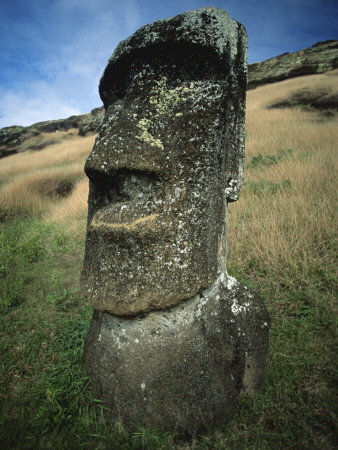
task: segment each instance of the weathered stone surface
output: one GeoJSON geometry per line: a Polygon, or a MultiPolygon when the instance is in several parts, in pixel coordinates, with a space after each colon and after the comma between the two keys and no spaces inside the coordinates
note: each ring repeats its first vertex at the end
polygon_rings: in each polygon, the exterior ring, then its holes
{"type": "Polygon", "coordinates": [[[216,8],[207,7],[145,26],[118,46],[104,71],[99,90],[107,111],[106,119],[84,168],[90,180],[89,207],[85,257],[82,278],[82,287],[94,309],[118,315],[130,315],[151,310],[172,307],[208,288],[221,273],[225,274],[226,242],[226,202],[237,200],[243,177],[247,39],[244,27],[231,19],[226,12],[216,8]]]}
{"type": "Polygon", "coordinates": [[[328,40],[330,41],[319,42],[310,47],[294,53],[286,53],[262,62],[255,63],[248,66],[248,85],[249,89],[262,85],[275,82],[294,77],[313,74],[322,73],[338,68],[338,40],[328,40]]]}
{"type": "Polygon", "coordinates": [[[177,432],[182,435],[194,436],[228,421],[233,415],[241,393],[250,395],[261,387],[265,380],[268,365],[269,317],[263,302],[226,273],[226,219],[227,203],[238,199],[243,177],[247,39],[243,26],[232,20],[227,13],[216,8],[207,7],[148,25],[120,44],[109,61],[100,83],[100,93],[106,109],[105,121],[85,166],[90,184],[86,247],[82,279],[82,287],[95,311],[84,349],[83,367],[91,377],[94,395],[107,403],[113,419],[119,419],[127,429],[134,430],[139,425],[177,432]]]}
{"type": "Polygon", "coordinates": [[[176,431],[182,435],[195,436],[213,427],[222,425],[232,417],[241,394],[250,395],[260,389],[265,381],[268,364],[269,318],[261,299],[230,276],[224,285],[224,277],[219,277],[211,287],[180,305],[165,311],[153,311],[146,315],[123,318],[95,311],[84,354],[83,365],[88,374],[93,377],[94,395],[104,401],[111,411],[112,420],[119,419],[124,427],[132,431],[139,425],[158,428],[163,431],[176,431]]]}

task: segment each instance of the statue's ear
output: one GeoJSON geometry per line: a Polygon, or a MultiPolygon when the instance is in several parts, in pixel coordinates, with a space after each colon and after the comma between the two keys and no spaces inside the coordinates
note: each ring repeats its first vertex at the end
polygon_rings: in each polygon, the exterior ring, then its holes
{"type": "Polygon", "coordinates": [[[245,33],[238,33],[238,43],[237,43],[239,51],[235,54],[234,61],[232,65],[232,72],[229,78],[230,88],[227,101],[228,106],[232,111],[233,120],[227,130],[225,138],[225,179],[226,181],[225,192],[228,203],[238,200],[243,182],[244,174],[245,144],[245,124],[246,102],[247,76],[247,37],[245,33]]]}
{"type": "Polygon", "coordinates": [[[226,197],[228,202],[232,202],[238,200],[240,191],[240,187],[237,180],[233,178],[230,178],[230,179],[227,183],[225,191],[226,197]]]}
{"type": "Polygon", "coordinates": [[[227,152],[225,160],[225,178],[226,182],[225,189],[225,194],[228,202],[232,202],[238,200],[243,182],[244,174],[244,162],[245,154],[244,156],[245,146],[244,142],[245,130],[244,128],[245,112],[243,105],[239,104],[238,107],[238,111],[237,120],[242,114],[242,119],[238,120],[236,128],[236,131],[229,140],[231,145],[227,152]]]}

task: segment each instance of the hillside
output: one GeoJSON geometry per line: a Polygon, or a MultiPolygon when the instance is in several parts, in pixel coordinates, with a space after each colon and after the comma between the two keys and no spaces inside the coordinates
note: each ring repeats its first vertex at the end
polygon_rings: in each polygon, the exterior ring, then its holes
{"type": "MultiPolygon", "coordinates": [[[[0,129],[0,158],[28,150],[40,150],[49,145],[71,138],[75,135],[84,136],[97,133],[104,119],[104,108],[94,108],[90,113],[58,120],[39,122],[27,127],[15,126],[0,129]]],[[[259,62],[248,66],[248,88],[252,89],[258,86],[305,75],[324,73],[338,67],[338,41],[332,40],[315,44],[311,47],[294,53],[288,53],[275,57],[263,62],[259,62]]],[[[327,110],[331,115],[338,110],[338,101],[337,92],[318,91],[314,92],[303,92],[287,100],[288,105],[276,105],[281,107],[302,105],[315,109],[327,110]]]]}
{"type": "MultiPolygon", "coordinates": [[[[337,413],[336,388],[337,360],[336,353],[337,331],[336,261],[337,249],[337,157],[338,121],[325,111],[304,104],[296,107],[286,103],[298,93],[324,92],[337,93],[338,69],[326,73],[303,76],[261,86],[247,92],[245,180],[239,201],[228,205],[228,272],[263,297],[272,321],[270,367],[265,391],[251,399],[243,399],[236,415],[228,426],[199,439],[192,447],[197,450],[207,448],[262,449],[336,449],[335,430],[337,413]]],[[[121,423],[114,424],[104,420],[103,405],[95,401],[81,367],[83,344],[93,312],[79,291],[79,278],[83,259],[87,213],[88,181],[83,170],[84,163],[93,146],[95,135],[81,137],[73,127],[68,137],[39,151],[25,151],[0,160],[0,345],[1,351],[0,382],[0,439],[3,448],[152,448],[188,449],[187,445],[170,434],[160,435],[155,431],[142,429],[131,436],[125,432],[121,423]]],[[[36,135],[36,145],[46,135],[57,138],[63,131],[36,135]]]]}
{"type": "Polygon", "coordinates": [[[72,116],[66,119],[39,122],[27,127],[17,126],[7,127],[0,129],[0,159],[7,156],[29,150],[40,150],[50,145],[72,137],[75,135],[84,136],[97,133],[102,123],[104,116],[104,107],[93,109],[90,113],[77,116],[72,116]]]}

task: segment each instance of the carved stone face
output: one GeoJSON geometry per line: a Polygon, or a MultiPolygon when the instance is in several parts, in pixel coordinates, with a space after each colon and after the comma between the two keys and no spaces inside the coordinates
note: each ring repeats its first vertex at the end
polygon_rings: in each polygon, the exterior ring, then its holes
{"type": "Polygon", "coordinates": [[[130,315],[153,309],[163,309],[178,304],[210,286],[220,273],[225,273],[226,235],[226,177],[227,156],[234,143],[232,136],[236,131],[236,117],[233,97],[229,94],[230,84],[215,71],[212,77],[205,62],[201,71],[194,54],[179,62],[179,70],[167,56],[165,61],[136,59],[131,65],[121,97],[111,104],[107,110],[106,122],[103,126],[85,166],[86,173],[90,180],[89,206],[85,257],[82,278],[82,286],[95,309],[118,315],[130,315]]]}

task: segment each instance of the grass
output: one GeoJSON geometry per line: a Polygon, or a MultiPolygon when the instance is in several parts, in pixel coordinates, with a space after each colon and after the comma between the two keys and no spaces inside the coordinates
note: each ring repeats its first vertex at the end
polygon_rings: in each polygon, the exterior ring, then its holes
{"type": "MultiPolygon", "coordinates": [[[[85,218],[86,199],[87,195],[83,169],[84,161],[94,143],[95,136],[91,136],[83,138],[74,138],[48,147],[44,150],[37,152],[29,151],[5,158],[0,163],[0,187],[1,191],[0,202],[0,215],[5,216],[17,215],[18,213],[33,216],[47,216],[54,220],[58,214],[64,215],[67,209],[71,216],[68,220],[85,218]]],[[[67,213],[62,223],[67,223],[68,218],[67,213]]]]}
{"type": "Polygon", "coordinates": [[[228,272],[260,294],[268,307],[272,321],[270,369],[265,392],[250,399],[242,399],[234,419],[226,426],[191,443],[180,442],[174,435],[141,428],[131,436],[117,423],[107,423],[104,418],[104,405],[91,396],[90,380],[81,373],[81,355],[92,312],[79,290],[78,280],[82,264],[88,187],[82,171],[84,160],[93,145],[93,138],[74,139],[53,145],[36,153],[29,152],[11,156],[0,161],[1,186],[0,261],[0,373],[0,440],[2,448],[90,448],[265,449],[298,448],[334,449],[337,435],[337,400],[336,391],[337,369],[336,347],[337,337],[336,265],[337,245],[336,214],[337,194],[336,147],[338,128],[336,121],[319,113],[295,108],[266,109],[302,89],[337,88],[337,70],[328,74],[304,77],[258,88],[248,92],[246,159],[245,181],[239,202],[229,205],[228,228],[228,272]],[[73,187],[62,196],[57,189],[67,181],[73,187]]]}

